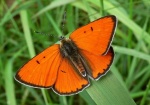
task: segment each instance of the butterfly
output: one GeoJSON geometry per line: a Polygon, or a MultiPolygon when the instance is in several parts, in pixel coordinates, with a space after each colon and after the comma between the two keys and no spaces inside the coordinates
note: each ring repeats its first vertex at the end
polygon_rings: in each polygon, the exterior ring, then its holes
{"type": "Polygon", "coordinates": [[[117,23],[117,19],[114,15],[110,15],[98,19],[72,32],[69,38],[66,38],[63,36],[60,37],[60,44],[55,44],[49,47],[29,61],[18,70],[15,76],[15,79],[22,84],[36,88],[45,88],[49,89],[50,88],[56,93],[60,95],[71,95],[76,94],[80,92],[89,86],[90,84],[89,78],[93,80],[97,80],[102,76],[107,73],[113,61],[114,57],[114,51],[112,47],[111,46],[112,39],[113,39],[117,23]]]}

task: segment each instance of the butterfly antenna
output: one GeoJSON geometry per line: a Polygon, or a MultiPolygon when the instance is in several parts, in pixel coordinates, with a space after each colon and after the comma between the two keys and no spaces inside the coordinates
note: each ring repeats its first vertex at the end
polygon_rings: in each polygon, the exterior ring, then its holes
{"type": "Polygon", "coordinates": [[[53,35],[42,32],[36,31],[34,31],[35,33],[43,35],[52,36],[53,36],[53,35]]]}
{"type": "Polygon", "coordinates": [[[64,28],[66,20],[66,10],[63,15],[62,26],[62,33],[64,37],[64,28]]]}

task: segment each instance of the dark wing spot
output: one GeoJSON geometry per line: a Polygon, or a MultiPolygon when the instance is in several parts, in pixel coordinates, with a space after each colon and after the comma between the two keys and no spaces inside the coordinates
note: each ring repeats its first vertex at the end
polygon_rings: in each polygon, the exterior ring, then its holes
{"type": "Polygon", "coordinates": [[[86,31],[83,32],[86,33],[86,31]]]}
{"type": "Polygon", "coordinates": [[[35,61],[39,64],[41,63],[37,60],[35,61]]]}
{"type": "Polygon", "coordinates": [[[93,31],[93,27],[91,27],[92,32],[93,31]]]}
{"type": "Polygon", "coordinates": [[[45,58],[45,57],[46,56],[42,57],[45,58]]]}
{"type": "Polygon", "coordinates": [[[61,72],[66,73],[65,71],[61,70],[61,72]]]}

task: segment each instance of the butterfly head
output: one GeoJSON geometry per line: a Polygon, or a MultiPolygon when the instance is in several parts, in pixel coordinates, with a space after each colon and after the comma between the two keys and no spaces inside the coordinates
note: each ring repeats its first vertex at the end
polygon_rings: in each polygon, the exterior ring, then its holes
{"type": "Polygon", "coordinates": [[[60,36],[59,39],[61,41],[65,39],[65,36],[60,36]]]}

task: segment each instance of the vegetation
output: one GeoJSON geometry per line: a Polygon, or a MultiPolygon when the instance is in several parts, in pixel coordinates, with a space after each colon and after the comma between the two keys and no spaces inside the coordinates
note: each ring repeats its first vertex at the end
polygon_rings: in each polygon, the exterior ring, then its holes
{"type": "Polygon", "coordinates": [[[1,0],[0,3],[0,105],[70,105],[96,105],[94,104],[103,105],[150,105],[150,27],[150,1],[148,0],[78,0],[1,0]],[[70,96],[60,96],[54,93],[51,89],[47,90],[41,89],[36,89],[22,85],[14,80],[14,76],[17,70],[26,62],[31,58],[40,52],[44,49],[57,42],[59,37],[63,34],[68,36],[74,30],[94,20],[106,15],[111,15],[109,14],[115,15],[118,19],[118,24],[115,36],[112,45],[115,51],[115,59],[112,66],[110,71],[103,77],[98,81],[91,81],[91,86],[80,93],[76,95],[70,96]],[[65,25],[62,32],[62,24],[64,11],[67,11],[66,16],[65,25]],[[46,35],[41,35],[34,32],[35,31],[42,32],[46,33],[46,35]]]}

